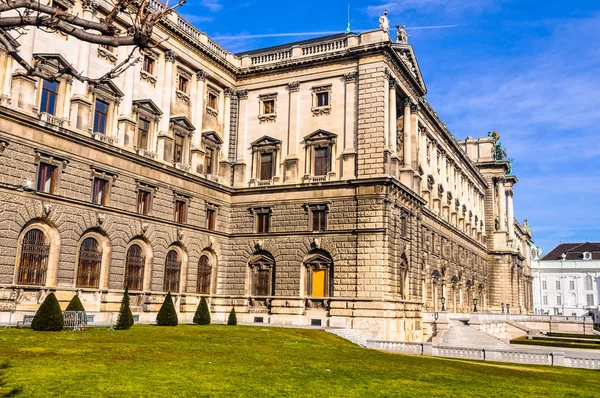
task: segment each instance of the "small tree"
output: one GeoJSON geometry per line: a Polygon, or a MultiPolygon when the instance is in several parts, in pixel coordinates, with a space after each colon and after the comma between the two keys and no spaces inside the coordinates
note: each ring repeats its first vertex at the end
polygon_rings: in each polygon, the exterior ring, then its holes
{"type": "Polygon", "coordinates": [[[178,326],[178,319],[177,315],[170,292],[169,292],[166,297],[158,313],[156,321],[158,326],[178,326]]]}
{"type": "Polygon", "coordinates": [[[70,302],[65,310],[66,311],[70,311],[85,312],[84,306],[82,304],[78,296],[74,295],[70,302]]]}
{"type": "Polygon", "coordinates": [[[45,299],[38,309],[35,315],[31,326],[33,330],[40,331],[62,331],[64,324],[63,314],[58,301],[54,293],[50,293],[45,299]]]}
{"type": "Polygon", "coordinates": [[[124,294],[119,312],[117,323],[115,329],[120,330],[128,330],[134,323],[133,316],[130,307],[130,300],[129,298],[128,289],[126,289],[124,294]]]}
{"type": "Polygon", "coordinates": [[[235,307],[232,307],[232,309],[229,315],[228,321],[227,325],[234,326],[238,325],[237,324],[237,319],[235,309],[235,307]]]}
{"type": "Polygon", "coordinates": [[[195,313],[193,320],[194,323],[200,325],[207,325],[211,323],[211,318],[209,308],[206,299],[202,297],[200,302],[195,313]]]}

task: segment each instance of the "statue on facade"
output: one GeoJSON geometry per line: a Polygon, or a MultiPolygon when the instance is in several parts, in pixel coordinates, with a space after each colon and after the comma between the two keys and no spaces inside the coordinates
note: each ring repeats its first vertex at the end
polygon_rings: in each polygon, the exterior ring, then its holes
{"type": "MultiPolygon", "coordinates": [[[[497,131],[494,130],[493,132],[488,132],[488,136],[494,140],[494,147],[492,150],[492,155],[494,160],[497,161],[506,161],[507,157],[506,152],[501,142],[500,141],[500,137],[497,131]]],[[[512,173],[512,168],[509,173],[509,174],[512,173]]]]}
{"type": "Polygon", "coordinates": [[[386,33],[390,32],[389,31],[389,21],[387,15],[387,10],[385,10],[383,14],[379,17],[379,25],[382,30],[386,33]]]}
{"type": "Polygon", "coordinates": [[[406,32],[406,28],[403,24],[402,26],[397,25],[396,27],[397,31],[396,36],[396,42],[398,43],[407,44],[408,42],[408,35],[406,32]]]}

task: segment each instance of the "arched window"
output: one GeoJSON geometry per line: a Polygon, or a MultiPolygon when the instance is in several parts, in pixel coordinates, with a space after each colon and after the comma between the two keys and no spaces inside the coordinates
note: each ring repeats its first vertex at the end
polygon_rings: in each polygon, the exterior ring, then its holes
{"type": "Polygon", "coordinates": [[[310,297],[320,298],[321,297],[330,297],[332,294],[332,286],[333,274],[332,269],[333,263],[331,258],[328,253],[321,251],[310,253],[304,261],[304,264],[306,268],[306,295],[310,297]]]}
{"type": "Polygon", "coordinates": [[[146,259],[146,257],[141,247],[137,244],[133,244],[128,248],[126,259],[126,264],[125,281],[124,286],[126,289],[139,291],[143,290],[144,270],[146,259]]]}
{"type": "Polygon", "coordinates": [[[253,255],[250,259],[248,263],[251,270],[251,294],[254,296],[269,296],[274,295],[275,287],[274,289],[275,282],[274,273],[275,263],[271,254],[265,251],[261,251],[253,255]]]}
{"type": "Polygon", "coordinates": [[[165,269],[163,289],[164,291],[173,292],[179,292],[180,284],[180,279],[182,262],[180,258],[179,253],[175,250],[170,250],[167,254],[165,264],[165,269]]]}
{"type": "Polygon", "coordinates": [[[19,267],[17,278],[17,284],[28,285],[46,285],[46,275],[48,268],[48,262],[50,250],[50,245],[47,243],[45,234],[39,229],[31,229],[25,233],[22,243],[19,267]]]}
{"type": "Polygon", "coordinates": [[[101,246],[97,240],[89,236],[88,238],[84,239],[80,247],[78,265],[76,287],[98,288],[99,287],[102,258],[103,255],[101,246]]]}
{"type": "Polygon", "coordinates": [[[198,294],[210,294],[211,292],[212,267],[210,263],[209,257],[206,255],[201,255],[199,262],[198,268],[197,291],[198,294]]]}

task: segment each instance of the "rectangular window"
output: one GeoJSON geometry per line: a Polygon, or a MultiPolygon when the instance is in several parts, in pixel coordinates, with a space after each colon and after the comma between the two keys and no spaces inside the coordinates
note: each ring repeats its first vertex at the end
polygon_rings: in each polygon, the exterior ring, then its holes
{"type": "Polygon", "coordinates": [[[187,94],[188,93],[188,89],[189,83],[188,79],[180,75],[178,81],[178,90],[187,94]]]}
{"type": "Polygon", "coordinates": [[[266,212],[264,213],[258,213],[256,217],[257,217],[257,233],[267,233],[269,232],[270,222],[270,214],[266,212]]]}
{"type": "Polygon", "coordinates": [[[204,163],[204,170],[205,174],[209,175],[213,174],[212,172],[213,166],[212,168],[213,158],[213,150],[211,149],[207,149],[205,154],[204,163]]]}
{"type": "Polygon", "coordinates": [[[543,296],[543,305],[548,305],[548,298],[547,296],[543,296]]]}
{"type": "Polygon", "coordinates": [[[558,295],[556,299],[557,306],[558,305],[562,305],[562,296],[558,295]]]}
{"type": "Polygon", "coordinates": [[[325,107],[329,106],[329,93],[327,92],[321,92],[316,94],[317,98],[317,107],[325,107]]]}
{"type": "Polygon", "coordinates": [[[275,101],[273,100],[264,100],[263,103],[263,114],[272,114],[274,113],[275,105],[275,101]]]}
{"type": "Polygon", "coordinates": [[[152,75],[154,74],[154,72],[155,60],[152,58],[148,56],[144,56],[143,61],[143,71],[144,71],[152,75]]]}
{"type": "Polygon", "coordinates": [[[255,290],[255,296],[268,296],[270,292],[269,285],[270,274],[270,270],[266,269],[262,270],[257,270],[255,290]]]}
{"type": "Polygon", "coordinates": [[[50,82],[46,80],[43,80],[42,89],[40,108],[40,112],[49,113],[47,114],[55,115],[56,109],[56,104],[58,92],[58,82],[50,82]]]}
{"type": "Polygon", "coordinates": [[[215,230],[216,220],[216,210],[214,209],[207,209],[206,214],[206,228],[210,230],[215,230]]]}
{"type": "Polygon", "coordinates": [[[56,166],[44,163],[40,163],[38,177],[37,190],[41,192],[47,193],[54,194],[56,190],[57,176],[58,170],[56,166]]]}
{"type": "Polygon", "coordinates": [[[145,119],[141,118],[138,121],[138,129],[137,144],[137,148],[140,149],[147,150],[148,144],[148,140],[151,122],[145,119]]]}
{"type": "Polygon", "coordinates": [[[174,143],[173,160],[176,163],[183,163],[184,138],[182,135],[176,134],[174,143]]]}
{"type": "Polygon", "coordinates": [[[590,307],[594,306],[594,298],[593,294],[587,294],[586,297],[586,302],[588,307],[590,307]]]}
{"type": "Polygon", "coordinates": [[[174,214],[174,218],[175,222],[180,223],[186,223],[187,219],[187,202],[183,200],[176,200],[175,203],[174,214]]]}
{"type": "Polygon", "coordinates": [[[152,196],[151,192],[142,190],[141,190],[139,191],[138,192],[138,205],[137,203],[138,210],[138,214],[146,215],[150,215],[152,196]]]}
{"type": "Polygon", "coordinates": [[[326,210],[316,209],[312,211],[312,231],[325,231],[326,229],[326,222],[327,214],[326,210]]]}
{"type": "Polygon", "coordinates": [[[217,102],[218,98],[216,94],[212,93],[209,93],[208,96],[208,107],[212,108],[213,110],[217,110],[217,102]]]}
{"type": "Polygon", "coordinates": [[[569,284],[570,290],[575,290],[575,282],[576,281],[572,280],[568,282],[570,283],[569,284]]]}
{"type": "Polygon", "coordinates": [[[326,175],[329,171],[329,148],[327,147],[315,148],[315,167],[314,176],[320,176],[326,175]]]}
{"type": "Polygon", "coordinates": [[[561,290],[561,284],[560,280],[556,280],[555,284],[556,286],[556,290],[561,290]]]}
{"type": "Polygon", "coordinates": [[[260,180],[263,181],[270,180],[273,175],[273,153],[261,153],[260,176],[260,180]]]}
{"type": "Polygon", "coordinates": [[[95,105],[94,118],[94,122],[93,131],[98,132],[104,134],[106,133],[107,117],[108,113],[108,103],[104,102],[100,100],[96,100],[95,105]]]}
{"type": "Polygon", "coordinates": [[[542,280],[542,290],[547,290],[547,282],[546,280],[542,280]]]}
{"type": "Polygon", "coordinates": [[[100,205],[106,205],[108,196],[109,184],[107,180],[100,178],[95,177],[93,181],[92,194],[92,203],[100,205]]]}

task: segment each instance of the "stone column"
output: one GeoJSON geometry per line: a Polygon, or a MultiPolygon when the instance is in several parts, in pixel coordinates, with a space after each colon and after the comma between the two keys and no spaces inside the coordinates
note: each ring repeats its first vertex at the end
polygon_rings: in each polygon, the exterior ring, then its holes
{"type": "Polygon", "coordinates": [[[238,132],[236,154],[236,160],[234,166],[234,187],[241,187],[245,186],[247,181],[246,174],[246,160],[245,160],[247,145],[247,114],[248,92],[247,90],[240,90],[238,94],[239,105],[238,110],[238,132]]]}
{"type": "Polygon", "coordinates": [[[397,83],[395,78],[389,78],[389,114],[388,112],[389,119],[389,145],[391,153],[390,166],[390,175],[394,177],[398,177],[398,172],[401,166],[397,154],[397,100],[396,93],[397,83]]]}
{"type": "Polygon", "coordinates": [[[159,125],[159,134],[157,146],[157,150],[159,157],[164,159],[165,141],[159,137],[162,136],[168,135],[171,115],[171,102],[173,90],[173,70],[174,62],[177,56],[174,50],[167,50],[164,55],[165,59],[165,65],[162,92],[161,109],[163,112],[159,125]]]}
{"type": "Polygon", "coordinates": [[[192,119],[192,123],[195,127],[195,131],[192,137],[191,147],[192,165],[192,171],[199,172],[201,163],[202,128],[204,111],[204,84],[207,74],[207,72],[201,69],[196,72],[196,80],[195,95],[193,96],[192,119]]]}
{"type": "Polygon", "coordinates": [[[342,164],[341,179],[344,180],[355,178],[356,174],[356,166],[355,129],[356,131],[355,120],[355,109],[356,87],[356,83],[358,72],[352,72],[344,75],[345,85],[344,124],[344,137],[342,157],[342,164]]]}
{"type": "Polygon", "coordinates": [[[411,138],[411,101],[409,97],[404,100],[403,129],[404,138],[403,136],[404,147],[403,150],[404,164],[404,168],[410,168],[412,163],[411,138]]]}
{"type": "Polygon", "coordinates": [[[118,135],[117,137],[119,146],[133,146],[134,133],[135,129],[134,121],[131,117],[134,86],[136,69],[138,64],[129,68],[124,72],[123,90],[124,96],[119,107],[120,113],[118,119],[118,135]]]}
{"type": "Polygon", "coordinates": [[[223,131],[222,137],[223,141],[221,152],[221,159],[228,159],[229,138],[230,134],[231,108],[231,98],[234,93],[232,87],[228,87],[224,89],[224,110],[223,131]]]}
{"type": "Polygon", "coordinates": [[[506,192],[507,202],[507,222],[508,224],[507,227],[509,241],[514,239],[514,218],[513,195],[513,190],[509,188],[506,192]]]}
{"type": "Polygon", "coordinates": [[[299,174],[299,170],[298,145],[300,141],[298,134],[299,134],[299,109],[298,105],[299,89],[299,82],[288,82],[288,102],[289,106],[288,113],[288,124],[287,145],[286,156],[284,160],[284,183],[294,183],[298,182],[299,174]]]}
{"type": "Polygon", "coordinates": [[[497,183],[498,201],[499,201],[498,205],[499,231],[506,231],[506,200],[505,189],[504,185],[505,179],[501,177],[497,179],[497,183]]]}
{"type": "MultiPolygon", "coordinates": [[[[77,41],[77,45],[79,50],[77,62],[77,70],[85,75],[89,75],[89,66],[90,58],[91,44],[84,41],[77,41]]],[[[82,3],[82,18],[86,20],[93,20],[96,13],[97,5],[95,1],[91,0],[84,0],[82,3]]],[[[75,94],[84,94],[85,83],[81,82],[77,80],[75,84],[75,94]]]]}

